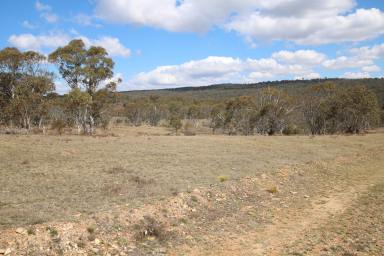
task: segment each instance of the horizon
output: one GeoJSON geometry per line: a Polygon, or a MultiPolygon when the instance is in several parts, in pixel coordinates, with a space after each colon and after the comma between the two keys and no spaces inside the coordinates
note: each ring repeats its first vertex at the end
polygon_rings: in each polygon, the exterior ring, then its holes
{"type": "MultiPolygon", "coordinates": [[[[277,4],[259,0],[229,1],[214,1],[207,3],[189,0],[179,1],[168,0],[156,1],[147,0],[143,1],[101,0],[79,2],[74,0],[63,2],[48,0],[11,1],[5,0],[2,4],[1,13],[3,24],[0,34],[0,48],[9,47],[16,47],[22,50],[34,50],[47,54],[75,38],[80,38],[88,45],[96,45],[105,47],[115,62],[115,77],[124,79],[118,87],[118,91],[151,90],[208,86],[218,84],[237,84],[287,80],[318,79],[327,77],[357,79],[362,78],[383,78],[384,58],[384,2],[377,0],[362,1],[346,0],[336,2],[329,0],[309,3],[301,0],[287,1],[282,0],[277,4]],[[26,7],[20,11],[19,5],[26,7]]],[[[68,86],[60,79],[55,81],[58,93],[62,94],[68,91],[68,86]]]]}

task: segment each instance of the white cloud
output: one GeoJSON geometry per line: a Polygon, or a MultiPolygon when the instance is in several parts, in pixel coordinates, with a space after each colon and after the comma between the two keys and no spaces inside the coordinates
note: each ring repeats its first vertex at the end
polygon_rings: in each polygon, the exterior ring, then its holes
{"type": "Polygon", "coordinates": [[[375,65],[370,65],[372,66],[366,66],[362,68],[362,71],[365,72],[369,73],[370,72],[377,72],[381,71],[381,68],[379,66],[375,65]]]}
{"type": "Polygon", "coordinates": [[[52,8],[48,5],[44,4],[38,0],[35,3],[35,7],[37,11],[42,12],[47,12],[51,11],[52,8]]]}
{"type": "Polygon", "coordinates": [[[321,75],[319,73],[313,72],[312,73],[306,74],[302,76],[297,76],[293,79],[298,80],[306,80],[317,79],[321,78],[321,75]]]}
{"type": "Polygon", "coordinates": [[[373,64],[373,61],[370,59],[360,59],[359,57],[355,56],[342,56],[334,59],[326,60],[323,64],[327,69],[331,69],[333,70],[351,68],[357,68],[373,64]]]}
{"type": "Polygon", "coordinates": [[[306,16],[300,17],[294,15],[290,16],[275,16],[259,12],[255,12],[249,15],[244,15],[234,18],[230,23],[226,25],[227,29],[236,31],[245,36],[265,40],[286,40],[295,42],[299,44],[309,44],[313,45],[352,41],[357,42],[377,37],[384,34],[384,13],[377,9],[359,9],[352,13],[344,16],[340,15],[317,17],[316,10],[313,10],[313,16],[306,16]]]}
{"type": "Polygon", "coordinates": [[[68,43],[71,39],[68,35],[64,34],[53,34],[36,36],[32,34],[22,34],[18,35],[12,35],[8,40],[9,43],[14,46],[25,50],[40,50],[46,48],[56,48],[60,46],[62,46],[68,43]]]}
{"type": "Polygon", "coordinates": [[[232,82],[234,83],[255,82],[280,79],[290,79],[298,77],[307,79],[312,78],[317,78],[320,76],[312,70],[311,67],[297,63],[291,64],[283,64],[272,58],[256,59],[248,59],[242,60],[237,58],[225,57],[211,56],[205,59],[190,61],[179,65],[165,66],[161,66],[151,71],[139,73],[128,84],[136,89],[149,89],[169,87],[199,86],[220,83],[227,83],[232,82]]]}
{"type": "Polygon", "coordinates": [[[323,63],[323,66],[328,69],[335,70],[350,68],[361,68],[363,72],[377,72],[381,70],[374,62],[379,59],[384,57],[384,44],[378,44],[380,45],[366,46],[358,48],[354,48],[347,50],[345,55],[332,59],[325,60],[323,63]]]}
{"type": "Polygon", "coordinates": [[[358,48],[354,48],[349,51],[350,53],[361,58],[370,59],[375,59],[384,58],[384,44],[378,44],[380,45],[366,46],[358,48]]]}
{"type": "Polygon", "coordinates": [[[371,77],[369,73],[365,72],[346,72],[345,74],[344,72],[343,78],[354,79],[369,78],[371,77]]]}
{"type": "Polygon", "coordinates": [[[127,48],[122,44],[118,38],[111,37],[107,36],[105,36],[98,39],[94,39],[94,40],[86,38],[87,37],[81,37],[86,44],[88,46],[93,45],[100,46],[106,49],[111,56],[114,56],[129,57],[131,53],[131,50],[127,48]]]}
{"type": "Polygon", "coordinates": [[[43,35],[23,34],[10,36],[8,40],[9,43],[14,46],[24,50],[32,50],[39,51],[43,49],[49,49],[51,50],[58,47],[63,46],[73,39],[77,38],[81,38],[87,46],[94,45],[104,47],[111,56],[129,57],[131,53],[131,50],[127,48],[120,42],[118,38],[106,36],[96,39],[92,39],[82,36],[76,35],[74,38],[74,36],[62,33],[52,33],[54,34],[43,35]]]}
{"type": "Polygon", "coordinates": [[[310,65],[316,65],[322,63],[326,58],[327,57],[323,54],[312,50],[299,50],[294,52],[288,51],[281,51],[273,54],[272,57],[283,62],[290,63],[304,63],[310,65]]]}
{"type": "Polygon", "coordinates": [[[382,71],[380,67],[373,61],[382,55],[381,46],[375,45],[364,47],[351,49],[346,51],[347,55],[338,57],[330,60],[325,54],[313,50],[281,51],[272,53],[270,58],[250,59],[242,59],[229,57],[211,56],[204,59],[191,61],[177,65],[164,66],[160,66],[150,71],[140,73],[127,82],[131,89],[148,89],[171,88],[190,86],[201,86],[220,83],[247,83],[265,81],[288,79],[317,79],[322,77],[318,70],[330,69],[328,70],[340,70],[340,74],[335,76],[346,78],[366,78],[371,77],[370,73],[382,71]],[[355,72],[356,68],[360,70],[355,72]]]}
{"type": "Polygon", "coordinates": [[[180,0],[97,0],[96,14],[101,18],[112,22],[154,27],[176,32],[205,32],[215,26],[237,32],[245,37],[249,41],[253,43],[252,39],[261,40],[287,40],[302,44],[323,44],[339,42],[360,41],[377,37],[384,34],[384,13],[378,9],[353,9],[357,6],[355,0],[325,0],[319,1],[297,0],[277,0],[273,1],[267,0],[223,0],[180,0]]]}

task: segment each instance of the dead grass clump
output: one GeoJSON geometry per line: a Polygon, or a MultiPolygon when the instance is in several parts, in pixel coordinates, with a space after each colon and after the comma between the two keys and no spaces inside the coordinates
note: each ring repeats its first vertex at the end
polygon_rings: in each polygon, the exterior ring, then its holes
{"type": "Polygon", "coordinates": [[[142,220],[137,224],[134,226],[135,234],[134,236],[136,240],[141,241],[145,239],[151,238],[155,238],[159,240],[159,241],[163,241],[167,239],[168,237],[168,233],[165,229],[164,225],[151,216],[144,216],[142,220]]]}
{"type": "Polygon", "coordinates": [[[106,173],[111,174],[117,174],[128,173],[132,172],[128,170],[121,166],[116,166],[114,167],[113,167],[110,169],[106,171],[106,173]]]}
{"type": "Polygon", "coordinates": [[[49,233],[52,238],[57,237],[58,235],[58,230],[54,227],[49,226],[49,227],[46,228],[46,229],[49,233]]]}
{"type": "Polygon", "coordinates": [[[21,164],[23,165],[27,165],[31,163],[30,162],[29,160],[25,160],[24,161],[23,160],[21,164]]]}
{"type": "Polygon", "coordinates": [[[228,177],[224,175],[222,175],[218,177],[219,181],[222,182],[228,181],[228,177]]]}
{"type": "Polygon", "coordinates": [[[274,194],[278,193],[278,189],[277,186],[273,186],[265,190],[268,192],[272,194],[274,194]]]}
{"type": "Polygon", "coordinates": [[[29,235],[35,235],[36,233],[36,228],[34,226],[30,226],[29,228],[28,226],[27,233],[29,235]]]}
{"type": "Polygon", "coordinates": [[[130,181],[131,181],[135,183],[140,186],[153,184],[155,182],[154,179],[146,179],[139,176],[132,176],[130,177],[130,181]]]}
{"type": "Polygon", "coordinates": [[[106,195],[111,196],[116,196],[122,194],[123,190],[123,189],[122,185],[118,184],[105,184],[102,189],[104,191],[106,195]]]}

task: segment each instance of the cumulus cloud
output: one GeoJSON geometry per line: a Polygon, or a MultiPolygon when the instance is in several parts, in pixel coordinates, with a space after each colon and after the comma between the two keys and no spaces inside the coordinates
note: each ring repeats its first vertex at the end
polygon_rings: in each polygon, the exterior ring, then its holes
{"type": "Polygon", "coordinates": [[[373,64],[373,60],[364,58],[362,59],[356,56],[342,56],[334,59],[327,60],[323,63],[324,67],[335,70],[339,69],[352,68],[357,68],[373,64]]]}
{"type": "Polygon", "coordinates": [[[201,86],[220,83],[251,83],[265,81],[288,79],[316,79],[321,78],[319,71],[324,69],[340,71],[339,77],[346,78],[366,78],[371,77],[371,73],[378,72],[382,70],[374,61],[382,54],[380,44],[368,47],[354,48],[347,50],[346,55],[331,59],[324,54],[313,50],[281,51],[272,53],[270,58],[250,59],[252,58],[245,59],[217,56],[211,56],[204,59],[190,61],[177,65],[161,66],[147,72],[141,72],[131,79],[128,83],[130,88],[143,89],[174,88],[188,86],[201,86]]]}
{"type": "Polygon", "coordinates": [[[243,15],[233,18],[231,22],[226,25],[227,29],[235,31],[245,36],[265,40],[286,40],[295,42],[299,44],[304,44],[313,45],[352,41],[355,42],[366,40],[384,34],[384,13],[377,9],[358,9],[356,12],[345,15],[339,15],[327,16],[319,18],[313,13],[314,16],[304,16],[302,17],[294,15],[290,16],[275,16],[267,14],[263,14],[263,12],[255,12],[249,15],[243,15]]]}
{"type": "Polygon", "coordinates": [[[366,66],[362,68],[362,71],[368,73],[373,72],[377,72],[381,71],[381,68],[379,66],[375,65],[370,65],[372,66],[366,66]]]}
{"type": "Polygon", "coordinates": [[[372,60],[375,59],[384,58],[384,44],[377,44],[379,45],[367,46],[366,46],[358,48],[351,48],[353,49],[349,50],[349,53],[359,57],[361,58],[372,59],[372,60]]]}
{"type": "Polygon", "coordinates": [[[366,46],[358,48],[353,48],[346,51],[345,55],[332,59],[327,59],[322,63],[325,68],[333,70],[338,70],[352,68],[361,68],[361,71],[366,73],[369,72],[377,72],[381,70],[379,66],[375,65],[375,61],[384,57],[384,44],[378,44],[380,45],[366,46]]]}
{"type": "Polygon", "coordinates": [[[344,72],[343,78],[354,79],[369,78],[371,77],[369,73],[365,72],[346,72],[345,74],[344,72]]]}
{"type": "Polygon", "coordinates": [[[240,83],[255,82],[276,79],[290,79],[298,77],[302,79],[316,78],[320,76],[312,70],[311,67],[303,65],[297,63],[293,64],[283,64],[272,58],[254,59],[241,59],[229,57],[210,56],[206,59],[190,61],[179,65],[165,66],[161,66],[151,71],[139,73],[129,83],[132,87],[143,89],[148,89],[170,87],[199,86],[220,83],[229,83],[227,82],[240,83]]]}
{"type": "Polygon", "coordinates": [[[78,35],[74,36],[63,33],[56,33],[45,35],[35,35],[27,33],[28,34],[11,35],[8,40],[9,43],[14,46],[26,50],[34,50],[39,51],[45,49],[53,49],[58,47],[63,46],[73,39],[77,38],[81,38],[87,46],[94,45],[104,47],[108,52],[112,56],[128,57],[131,53],[131,50],[127,48],[122,44],[118,38],[106,36],[95,39],[91,39],[87,37],[78,35]]]}
{"type": "Polygon", "coordinates": [[[321,63],[326,59],[325,55],[316,51],[310,50],[299,50],[294,52],[288,51],[280,51],[276,53],[273,54],[272,57],[283,62],[290,63],[304,63],[308,65],[316,65],[321,63]]]}
{"type": "Polygon", "coordinates": [[[258,40],[287,40],[302,44],[323,44],[350,41],[360,41],[376,37],[384,34],[384,13],[378,9],[368,9],[356,8],[355,0],[328,0],[318,1],[296,0],[240,0],[212,0],[208,1],[198,0],[97,0],[96,14],[101,18],[111,22],[148,26],[176,32],[205,32],[215,26],[239,33],[249,41],[258,40]]]}
{"type": "Polygon", "coordinates": [[[37,36],[32,34],[26,33],[28,34],[12,35],[10,36],[8,40],[9,43],[14,46],[25,50],[39,50],[47,48],[56,48],[60,46],[62,46],[68,43],[71,39],[68,35],[64,34],[59,34],[39,35],[37,36]]]}

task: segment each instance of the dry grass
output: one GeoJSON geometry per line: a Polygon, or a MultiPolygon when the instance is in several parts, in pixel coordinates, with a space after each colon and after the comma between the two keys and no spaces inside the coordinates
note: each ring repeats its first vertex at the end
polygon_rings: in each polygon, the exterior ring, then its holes
{"type": "Polygon", "coordinates": [[[384,141],[384,134],[372,134],[365,136],[356,136],[320,137],[310,138],[305,136],[285,137],[263,137],[195,136],[191,137],[179,136],[157,136],[167,134],[167,129],[149,128],[133,128],[125,129],[121,127],[112,132],[118,136],[97,136],[93,137],[75,136],[54,136],[32,135],[28,136],[8,135],[0,135],[0,228],[12,226],[34,224],[54,220],[72,220],[77,213],[88,214],[109,209],[114,206],[129,204],[133,207],[152,200],[170,196],[176,191],[181,192],[193,189],[197,187],[220,183],[219,176],[229,177],[233,180],[248,176],[254,176],[289,165],[304,163],[334,158],[338,156],[353,154],[380,146],[384,141]]]}

